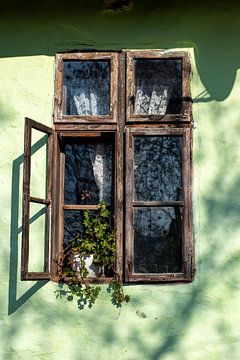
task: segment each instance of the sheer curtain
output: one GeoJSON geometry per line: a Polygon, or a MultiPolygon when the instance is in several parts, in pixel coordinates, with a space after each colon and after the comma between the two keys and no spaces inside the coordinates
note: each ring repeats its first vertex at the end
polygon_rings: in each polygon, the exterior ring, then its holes
{"type": "Polygon", "coordinates": [[[105,115],[109,113],[109,102],[110,84],[109,63],[106,61],[70,61],[66,63],[64,71],[64,84],[67,94],[67,107],[66,112],[70,115],[105,115]]]}
{"type": "Polygon", "coordinates": [[[98,143],[97,145],[91,148],[89,153],[92,164],[93,171],[94,177],[98,190],[99,201],[104,201],[107,205],[111,205],[112,175],[113,170],[112,165],[112,160],[111,156],[109,156],[112,150],[110,145],[105,143],[98,143]]]}
{"type": "Polygon", "coordinates": [[[135,110],[135,114],[152,114],[152,115],[156,114],[163,115],[166,113],[169,97],[169,88],[167,87],[160,86],[156,83],[153,83],[150,88],[149,83],[145,84],[144,85],[144,81],[137,83],[136,89],[135,110]]]}
{"type": "MultiPolygon", "coordinates": [[[[69,61],[64,64],[64,83],[65,91],[67,95],[66,100],[66,113],[72,115],[88,116],[105,115],[109,113],[110,95],[110,69],[108,61],[88,60],[83,60],[79,61],[69,61]]],[[[85,154],[90,160],[89,166],[91,166],[98,192],[99,201],[103,201],[110,205],[111,201],[112,166],[111,146],[105,143],[100,143],[93,145],[88,145],[84,151],[87,153],[85,154]]],[[[78,157],[83,157],[80,153],[83,148],[79,147],[77,151],[78,157]]],[[[79,165],[80,169],[83,165],[82,163],[79,165]]],[[[78,171],[83,173],[83,169],[78,171]]],[[[83,181],[87,181],[86,177],[83,181]]],[[[92,181],[90,178],[88,182],[92,181]]],[[[89,169],[89,175],[91,172],[89,169]]]]}

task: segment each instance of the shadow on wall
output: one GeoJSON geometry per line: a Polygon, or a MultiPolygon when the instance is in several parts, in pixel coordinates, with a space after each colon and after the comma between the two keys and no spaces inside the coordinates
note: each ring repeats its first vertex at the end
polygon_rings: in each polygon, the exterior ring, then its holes
{"type": "MultiPolygon", "coordinates": [[[[239,192],[240,166],[233,169],[232,165],[240,155],[236,153],[237,143],[232,141],[226,121],[228,113],[222,113],[218,103],[210,104],[212,100],[222,101],[230,95],[240,63],[240,46],[236,45],[240,36],[239,17],[239,4],[232,10],[226,11],[226,5],[211,5],[205,6],[203,1],[195,10],[188,1],[172,14],[172,1],[168,6],[152,0],[148,2],[148,8],[140,1],[136,2],[131,11],[125,14],[99,12],[100,1],[95,1],[94,16],[87,18],[90,9],[86,8],[85,15],[77,13],[70,16],[67,10],[64,17],[60,16],[64,9],[63,1],[51,19],[53,11],[46,14],[43,7],[33,21],[25,6],[19,11],[22,17],[13,14],[5,21],[9,36],[1,42],[0,56],[18,56],[51,55],[58,51],[87,48],[92,49],[151,48],[168,48],[194,46],[197,70],[209,96],[203,93],[193,100],[200,103],[208,102],[208,124],[218,124],[213,130],[214,137],[210,138],[206,137],[206,141],[212,141],[219,157],[214,164],[215,173],[207,190],[203,191],[198,205],[204,211],[204,218],[198,226],[197,243],[205,244],[200,257],[197,253],[197,270],[200,277],[191,285],[181,285],[184,291],[180,291],[174,286],[139,287],[127,307],[131,314],[146,307],[146,303],[151,303],[154,310],[154,317],[146,312],[146,317],[140,321],[151,321],[151,326],[137,325],[138,315],[129,320],[126,333],[122,332],[121,343],[131,345],[136,354],[135,358],[157,360],[169,356],[175,360],[186,360],[179,348],[187,337],[195,333],[194,342],[189,343],[189,349],[198,348],[199,352],[205,341],[198,343],[198,328],[196,324],[202,323],[204,332],[212,313],[219,312],[208,326],[216,329],[214,333],[220,340],[215,344],[209,334],[208,346],[221,345],[226,358],[237,359],[236,347],[239,341],[235,336],[233,319],[227,311],[223,312],[223,308],[230,306],[236,311],[234,301],[239,290],[238,286],[240,249],[231,250],[232,245],[229,241],[239,230],[239,221],[240,205],[239,192]],[[235,171],[230,182],[225,181],[235,171]],[[12,21],[16,24],[9,31],[12,21]],[[222,28],[229,29],[223,35],[222,28]],[[168,28],[171,21],[175,26],[168,28]],[[152,339],[151,344],[145,339],[152,339]],[[46,26],[41,22],[46,15],[44,22],[46,26]],[[70,22],[72,26],[66,29],[70,22]]],[[[11,219],[11,240],[9,295],[9,314],[12,314],[46,283],[37,282],[26,291],[21,297],[17,298],[17,288],[19,281],[17,266],[18,254],[18,236],[22,229],[18,227],[19,189],[19,175],[23,160],[22,155],[13,161],[11,219]]],[[[96,318],[100,330],[94,329],[94,343],[107,345],[110,352],[116,350],[115,344],[119,342],[119,323],[115,321],[108,322],[106,327],[106,305],[103,301],[95,310],[81,312],[81,321],[94,324],[96,318]]],[[[56,326],[56,321],[75,321],[76,313],[69,307],[56,306],[53,314],[53,307],[47,305],[41,297],[35,306],[43,309],[45,317],[53,320],[41,328],[44,336],[50,335],[56,326]]],[[[198,170],[204,172],[207,161],[209,142],[199,150],[198,170]]],[[[75,336],[66,338],[70,348],[84,356],[85,348],[81,349],[81,342],[77,342],[77,331],[75,336]]],[[[11,328],[4,334],[6,342],[12,341],[16,333],[23,330],[19,321],[14,333],[11,328]]],[[[240,128],[235,123],[234,130],[236,138],[240,138],[240,128]]],[[[5,24],[1,18],[0,26],[4,28],[5,24]]],[[[36,149],[41,146],[35,144],[36,149]]],[[[5,359],[12,359],[10,355],[5,359]]]]}
{"type": "MultiPolygon", "coordinates": [[[[239,269],[240,249],[233,247],[231,241],[234,234],[239,232],[239,221],[240,205],[239,192],[240,166],[235,168],[234,174],[232,164],[239,162],[238,140],[240,136],[240,127],[233,127],[234,136],[230,135],[224,111],[215,102],[209,105],[209,119],[207,132],[212,131],[212,139],[217,156],[221,155],[221,159],[217,161],[214,176],[207,191],[201,193],[201,207],[205,212],[202,227],[201,234],[197,234],[197,243],[205,244],[197,258],[198,279],[193,284],[183,285],[135,286],[131,302],[125,307],[130,314],[126,332],[121,335],[121,343],[128,349],[128,344],[132,344],[128,351],[134,351],[135,357],[141,359],[158,360],[169,356],[175,360],[185,360],[184,350],[179,351],[186,339],[195,333],[194,341],[189,344],[190,351],[197,347],[200,353],[203,342],[198,343],[198,326],[202,323],[202,332],[208,325],[208,347],[216,348],[221,342],[221,353],[227,354],[228,358],[237,359],[237,339],[233,320],[229,315],[235,309],[233,303],[239,291],[238,282],[239,269]],[[146,326],[138,321],[150,322],[152,326],[146,326]],[[217,336],[221,341],[215,344],[213,338],[217,336]],[[212,327],[214,334],[212,339],[209,331],[212,327]],[[218,119],[218,127],[214,127],[215,119],[218,119]],[[221,311],[230,305],[230,311],[221,311]],[[210,319],[215,312],[216,319],[210,319]],[[231,175],[231,182],[227,181],[231,175]],[[151,338],[151,343],[146,340],[151,338]]],[[[58,306],[46,306],[46,301],[40,297],[34,306],[34,310],[43,309],[42,317],[52,318],[47,327],[42,326],[42,335],[47,336],[54,331],[57,322],[61,326],[72,321],[76,321],[76,315],[80,317],[82,323],[93,323],[97,320],[99,328],[94,330],[94,342],[108,347],[109,352],[114,352],[119,341],[119,322],[114,320],[108,322],[106,327],[106,303],[104,302],[92,310],[78,313],[65,304],[58,306]]],[[[11,247],[9,293],[9,315],[14,313],[37,291],[47,282],[37,282],[26,291],[21,297],[17,299],[17,288],[19,281],[17,270],[18,247],[17,240],[22,228],[18,228],[19,188],[19,175],[23,160],[22,155],[13,161],[11,238],[11,247]]],[[[207,150],[209,144],[203,142],[196,161],[196,165],[199,169],[207,163],[206,157],[212,154],[207,150]]],[[[78,332],[75,327],[76,334],[67,338],[69,348],[78,351],[79,356],[84,356],[85,347],[81,351],[81,344],[77,342],[78,332]]],[[[15,326],[15,331],[6,332],[6,339],[11,342],[18,333],[23,331],[22,322],[18,321],[15,326]]],[[[45,143],[41,140],[32,146],[32,152],[39,150],[45,143]]],[[[19,312],[20,319],[24,319],[24,312],[19,312]]],[[[15,359],[8,354],[6,359],[15,359]]]]}
{"type": "MultiPolygon", "coordinates": [[[[167,359],[182,360],[199,358],[203,359],[209,357],[218,359],[222,358],[239,359],[239,322],[235,320],[239,305],[239,272],[240,254],[239,235],[240,229],[239,224],[240,202],[239,186],[240,186],[239,146],[240,128],[234,126],[233,137],[229,133],[224,112],[215,103],[209,106],[209,116],[211,124],[204,134],[211,132],[214,149],[217,158],[213,159],[213,155],[209,148],[209,143],[203,141],[196,167],[202,171],[207,171],[205,166],[209,160],[215,160],[218,165],[213,169],[207,168],[214,175],[207,190],[202,190],[197,212],[203,211],[204,215],[198,214],[201,225],[201,230],[198,224],[197,249],[201,254],[197,252],[197,278],[193,284],[185,285],[161,285],[152,287],[145,285],[140,286],[139,296],[134,295],[128,306],[137,314],[134,322],[129,324],[126,334],[120,337],[117,324],[101,328],[101,334],[96,334],[94,340],[98,343],[103,339],[111,351],[117,342],[135,344],[134,349],[134,358],[154,360],[167,359]],[[218,127],[214,127],[216,117],[219,121],[218,127]],[[236,164],[234,169],[232,163],[236,164]],[[221,159],[217,159],[220,155],[221,159]]],[[[126,353],[126,358],[131,359],[132,352],[126,353]]],[[[98,321],[101,325],[101,316],[99,312],[98,321]]]]}
{"type": "Polygon", "coordinates": [[[233,86],[237,71],[240,65],[240,47],[238,41],[240,34],[239,20],[240,14],[240,4],[233,1],[224,3],[214,0],[197,3],[187,0],[183,4],[175,0],[164,2],[153,0],[146,1],[142,0],[136,1],[129,11],[110,11],[104,10],[103,0],[91,2],[79,1],[74,4],[74,13],[71,7],[63,0],[53,1],[49,3],[37,1],[23,3],[20,7],[16,0],[11,0],[5,4],[0,5],[2,16],[0,20],[1,33],[0,37],[1,41],[0,57],[9,57],[43,55],[54,56],[56,52],[90,50],[120,50],[124,48],[143,49],[185,47],[194,47],[197,69],[202,82],[210,95],[210,100],[222,101],[228,97],[233,86]]]}
{"type": "MultiPolygon", "coordinates": [[[[24,156],[22,155],[13,161],[12,166],[12,186],[11,209],[11,220],[10,243],[10,252],[9,291],[8,314],[10,315],[16,311],[20,307],[36,292],[48,282],[46,281],[38,281],[25,292],[21,297],[17,298],[17,286],[20,280],[20,275],[18,271],[18,265],[20,261],[19,256],[19,238],[22,233],[22,227],[19,227],[19,204],[21,207],[20,201],[22,190],[20,187],[21,182],[20,179],[21,167],[23,166],[24,156]]],[[[48,137],[44,136],[34,144],[31,148],[31,153],[32,155],[42,148],[47,145],[47,138],[48,137]]],[[[44,207],[38,211],[29,219],[29,224],[32,224],[45,214],[44,207]]]]}
{"type": "MultiPolygon", "coordinates": [[[[222,344],[221,354],[226,353],[228,358],[236,359],[237,352],[236,347],[237,341],[235,337],[233,323],[228,311],[220,311],[235,299],[238,290],[238,281],[240,252],[229,251],[231,244],[229,240],[232,234],[239,230],[239,224],[240,202],[237,196],[239,192],[240,166],[236,169],[232,182],[227,187],[222,179],[232,173],[232,160],[236,161],[237,150],[234,143],[230,147],[228,135],[220,126],[215,131],[215,144],[217,152],[223,156],[210,187],[206,193],[202,194],[201,207],[205,209],[204,231],[196,241],[200,242],[206,237],[207,244],[197,265],[198,272],[201,272],[201,279],[191,285],[167,285],[150,287],[142,285],[139,290],[135,286],[136,292],[127,306],[130,319],[127,324],[127,331],[122,333],[119,340],[119,321],[111,320],[106,324],[106,302],[89,311],[84,311],[80,314],[64,304],[60,306],[46,306],[45,298],[39,298],[34,310],[42,309],[45,319],[52,318],[39,334],[46,337],[54,332],[57,325],[64,328],[66,323],[76,322],[76,316],[80,317],[79,324],[92,323],[97,319],[98,327],[94,331],[94,344],[102,344],[109,349],[109,353],[116,351],[116,344],[120,341],[126,349],[126,359],[129,351],[134,351],[135,357],[141,359],[157,360],[170,357],[175,360],[185,360],[186,356],[181,348],[182,344],[188,336],[199,330],[196,325],[202,322],[204,329],[214,327],[214,335],[221,339],[217,344],[222,344]],[[149,315],[145,304],[151,305],[155,312],[149,315]],[[215,311],[218,318],[212,323],[208,322],[215,311]],[[144,322],[151,322],[151,326],[145,326],[144,322]],[[179,286],[184,288],[183,292],[179,291],[179,286]],[[220,295],[216,295],[221,288],[220,295]],[[219,260],[225,252],[223,259],[219,260]]],[[[23,155],[13,161],[11,244],[11,262],[9,292],[9,314],[13,313],[39,289],[46,283],[38,282],[33,286],[21,297],[16,299],[18,281],[16,261],[18,252],[17,238],[22,229],[18,227],[19,174],[23,159],[23,155]]],[[[84,356],[85,347],[81,350],[82,343],[78,341],[78,329],[74,327],[75,334],[67,338],[69,348],[77,352],[79,357],[84,356]]],[[[224,130],[225,117],[216,105],[211,104],[211,118],[218,118],[224,130]]],[[[6,339],[11,342],[16,334],[23,330],[23,322],[19,321],[14,325],[15,331],[6,332],[6,339]]],[[[199,337],[195,334],[194,341],[188,344],[190,351],[197,347],[199,352],[204,343],[197,343],[199,337]]],[[[205,159],[206,153],[204,146],[199,151],[204,153],[199,156],[198,166],[202,165],[205,159]]],[[[208,346],[215,346],[214,341],[209,333],[208,346]]],[[[36,151],[43,145],[39,142],[33,146],[36,151]]],[[[14,359],[9,353],[5,360],[14,359]]],[[[237,130],[236,139],[240,137],[240,129],[237,130]]],[[[24,317],[24,312],[19,314],[24,317]]]]}
{"type": "MultiPolygon", "coordinates": [[[[197,249],[202,251],[197,257],[197,269],[199,277],[197,283],[194,283],[187,298],[172,300],[167,309],[167,313],[173,315],[172,319],[169,323],[166,317],[161,325],[161,334],[168,334],[171,326],[174,331],[174,336],[168,336],[149,358],[153,360],[162,359],[163,355],[171,354],[175,360],[186,358],[178,353],[179,346],[194,330],[194,320],[201,324],[207,335],[207,346],[224,358],[238,359],[239,349],[237,343],[238,325],[235,321],[235,316],[231,317],[231,311],[237,311],[239,286],[238,284],[240,252],[239,240],[239,230],[240,196],[239,192],[240,180],[240,169],[238,165],[240,161],[238,139],[240,135],[240,129],[234,126],[238,122],[237,115],[235,119],[236,123],[232,121],[233,129],[231,135],[222,109],[216,103],[209,106],[209,118],[213,126],[208,128],[205,133],[212,133],[212,138],[216,159],[208,150],[209,142],[202,140],[199,156],[201,160],[195,165],[200,169],[214,173],[210,186],[207,190],[201,192],[201,198],[197,205],[199,208],[197,212],[201,211],[205,212],[204,216],[199,213],[199,219],[202,223],[201,232],[197,234],[197,249]],[[222,342],[220,350],[214,349],[214,336],[218,336],[221,340],[217,346],[222,342]],[[213,160],[219,165],[213,169],[204,166],[213,160]],[[216,119],[218,119],[218,127],[214,126],[216,119]],[[213,338],[211,338],[211,327],[213,332],[213,338]]],[[[200,345],[192,343],[192,350],[200,345]]],[[[203,181],[200,186],[204,188],[203,181]]]]}

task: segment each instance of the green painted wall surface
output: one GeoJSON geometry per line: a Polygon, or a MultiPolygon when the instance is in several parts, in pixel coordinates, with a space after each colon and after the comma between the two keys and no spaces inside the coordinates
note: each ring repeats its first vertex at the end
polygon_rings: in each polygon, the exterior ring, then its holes
{"type": "Polygon", "coordinates": [[[223,4],[215,2],[198,5],[173,1],[161,3],[152,1],[138,1],[127,11],[109,11],[103,10],[101,1],[79,1],[70,5],[62,1],[55,2],[39,1],[34,2],[18,1],[0,5],[0,115],[1,132],[0,143],[1,154],[0,171],[0,237],[1,241],[0,262],[0,359],[6,360],[25,359],[67,359],[170,360],[216,360],[221,359],[236,360],[240,358],[240,284],[240,74],[240,6],[234,2],[223,4]],[[23,131],[24,117],[28,116],[49,125],[52,121],[54,78],[54,54],[58,51],[89,49],[119,50],[123,48],[148,49],[159,48],[176,49],[189,49],[192,57],[192,93],[194,101],[194,225],[197,273],[193,283],[186,285],[142,285],[127,287],[133,300],[119,311],[111,305],[104,287],[98,302],[92,309],[77,310],[76,305],[63,300],[55,300],[56,283],[20,282],[19,270],[21,237],[21,193],[23,150],[23,131]]]}

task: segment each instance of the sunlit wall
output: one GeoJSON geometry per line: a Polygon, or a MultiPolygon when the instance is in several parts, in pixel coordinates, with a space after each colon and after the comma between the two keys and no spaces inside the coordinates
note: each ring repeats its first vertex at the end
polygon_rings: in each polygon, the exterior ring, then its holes
{"type": "MultiPolygon", "coordinates": [[[[21,359],[72,359],[165,360],[240,359],[240,288],[239,284],[240,268],[240,47],[240,6],[233,1],[222,5],[218,2],[196,5],[192,2],[162,1],[137,1],[126,10],[104,10],[101,1],[82,1],[70,3],[63,1],[42,2],[12,1],[0,7],[0,122],[1,126],[0,149],[0,239],[1,243],[0,260],[0,359],[6,360],[21,359]],[[192,93],[194,104],[194,199],[193,206],[197,277],[192,284],[178,285],[138,285],[126,287],[133,300],[118,310],[111,304],[105,286],[96,305],[91,309],[78,310],[75,303],[55,298],[56,284],[41,282],[20,282],[21,219],[23,144],[24,117],[27,116],[48,125],[52,124],[54,80],[54,54],[59,51],[80,50],[118,50],[123,49],[188,49],[191,55],[192,69],[192,93]]],[[[32,230],[32,239],[37,242],[41,224],[32,230]]],[[[41,178],[35,177],[35,189],[41,186],[41,178]]]]}

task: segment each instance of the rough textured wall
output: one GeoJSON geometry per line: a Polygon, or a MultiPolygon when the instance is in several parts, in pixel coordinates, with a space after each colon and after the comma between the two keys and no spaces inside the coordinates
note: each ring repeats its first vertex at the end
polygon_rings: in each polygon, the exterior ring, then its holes
{"type": "Polygon", "coordinates": [[[240,190],[240,79],[238,70],[240,63],[239,30],[240,8],[234,2],[225,5],[211,3],[195,6],[188,2],[179,4],[173,1],[162,5],[153,1],[137,1],[127,12],[103,10],[101,1],[80,1],[71,7],[65,2],[59,1],[56,9],[46,1],[32,2],[25,1],[1,5],[0,30],[0,76],[1,82],[0,103],[1,145],[0,182],[1,186],[0,217],[1,240],[0,267],[1,278],[0,287],[0,359],[7,360],[24,359],[128,359],[151,360],[240,359],[240,314],[239,310],[240,294],[239,282],[240,268],[240,190]],[[86,49],[155,48],[190,48],[192,55],[193,72],[192,91],[194,102],[194,228],[196,243],[197,274],[194,283],[186,285],[150,285],[128,286],[127,291],[132,295],[132,301],[121,309],[120,313],[110,303],[104,288],[95,308],[78,311],[75,305],[55,298],[56,284],[37,282],[19,282],[19,269],[21,230],[21,188],[24,115],[50,125],[51,121],[54,74],[54,53],[59,50],[86,49]]]}

